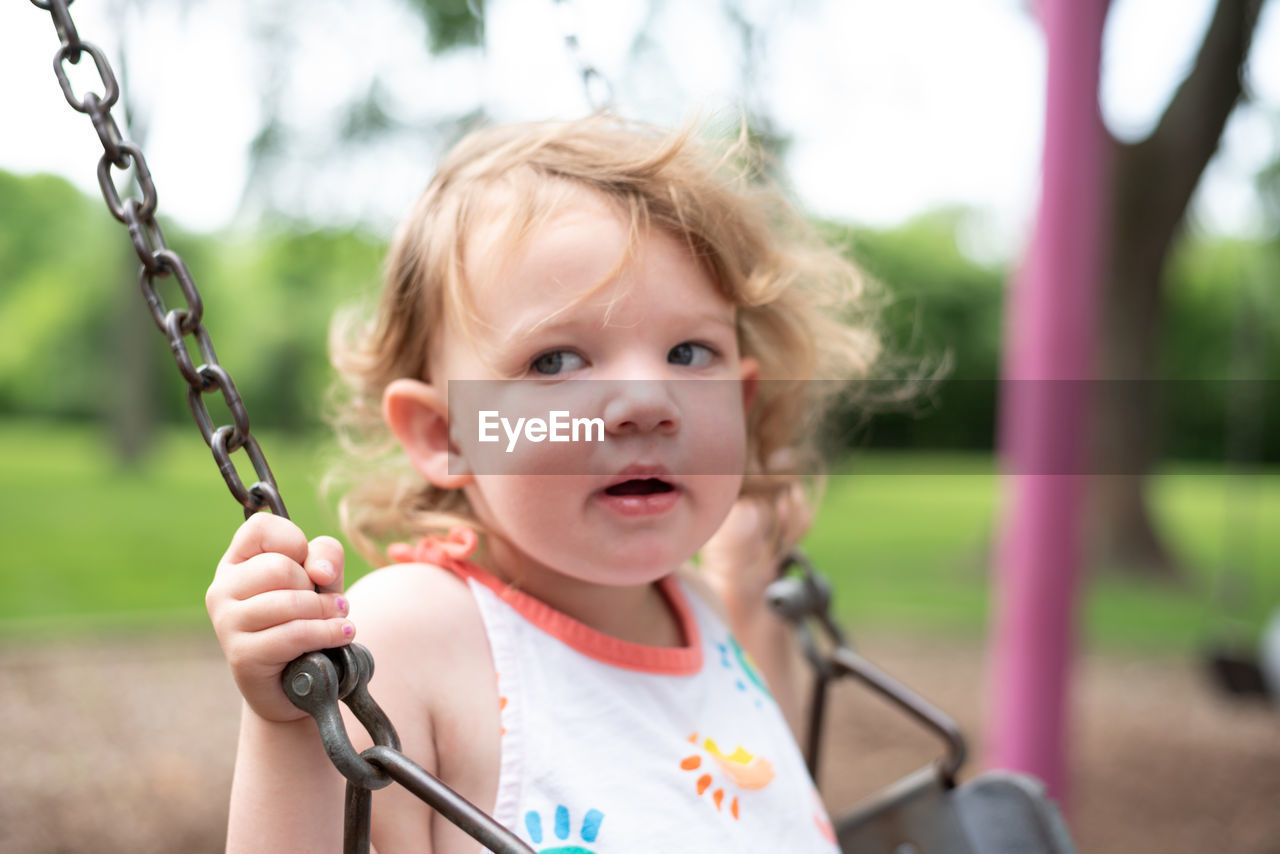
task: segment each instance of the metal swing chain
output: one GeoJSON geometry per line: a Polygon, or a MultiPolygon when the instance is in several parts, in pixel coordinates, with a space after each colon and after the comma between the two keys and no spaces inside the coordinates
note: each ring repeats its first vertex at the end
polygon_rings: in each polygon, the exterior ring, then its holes
{"type": "Polygon", "coordinates": [[[110,214],[126,227],[140,264],[139,284],[157,327],[167,338],[179,372],[188,385],[187,399],[192,415],[231,493],[244,508],[246,517],[264,508],[287,518],[286,509],[262,449],[250,431],[249,416],[229,372],[219,363],[209,335],[203,323],[203,300],[181,255],[168,247],[156,218],[157,194],[145,157],[138,146],[124,137],[111,112],[121,94],[113,69],[101,48],[80,38],[68,9],[71,0],[31,0],[33,5],[50,13],[61,44],[53,60],[54,73],[70,107],[90,118],[104,150],[97,167],[98,182],[110,214]],[[67,63],[78,64],[85,53],[92,58],[102,90],[77,97],[67,73],[67,63]],[[216,425],[204,398],[215,391],[220,393],[231,415],[231,424],[216,425]],[[130,169],[140,198],[122,198],[114,182],[113,171],[130,169]],[[175,279],[185,305],[169,308],[159,291],[157,281],[171,277],[175,279]],[[246,487],[231,454],[243,449],[252,465],[257,479],[246,487]],[[192,357],[192,343],[202,362],[197,365],[192,357]]]}
{"type": "MultiPolygon", "coordinates": [[[[140,263],[139,284],[156,325],[167,338],[179,372],[188,385],[187,397],[196,425],[209,447],[228,487],[248,517],[262,510],[289,518],[261,446],[251,434],[247,410],[228,371],[218,362],[211,338],[203,323],[203,300],[183,258],[167,246],[156,215],[157,192],[142,150],[124,137],[111,112],[122,94],[113,70],[102,48],[81,39],[67,7],[75,0],[29,0],[34,6],[50,13],[60,44],[52,66],[68,105],[89,117],[104,149],[96,173],[109,213],[126,227],[140,263]],[[85,53],[92,58],[102,89],[77,98],[65,65],[77,65],[85,53]],[[203,397],[218,390],[230,412],[232,424],[216,425],[203,397]],[[131,168],[140,198],[122,198],[111,171],[131,168]],[[159,293],[157,281],[173,276],[185,305],[170,308],[159,293]],[[258,479],[246,487],[231,454],[243,448],[258,479]],[[192,340],[202,362],[196,365],[190,345],[192,340]]],[[[369,851],[370,792],[396,781],[489,849],[500,854],[534,854],[519,838],[401,753],[394,727],[366,689],[375,667],[370,653],[357,643],[340,648],[305,654],[286,667],[281,685],[292,702],[315,718],[328,755],[347,781],[344,851],[353,854],[369,851]],[[375,745],[362,753],[356,753],[338,712],[338,701],[345,702],[372,737],[375,745]]]]}
{"type": "Polygon", "coordinates": [[[779,617],[791,623],[798,631],[802,649],[815,674],[805,756],[811,776],[816,780],[828,689],[833,679],[853,677],[881,695],[935,734],[944,744],[947,753],[933,764],[937,778],[946,789],[952,787],[967,755],[966,741],[956,722],[941,710],[855,652],[843,631],[833,618],[831,585],[799,549],[793,549],[783,558],[778,568],[779,577],[767,587],[766,597],[768,604],[779,617]]]}

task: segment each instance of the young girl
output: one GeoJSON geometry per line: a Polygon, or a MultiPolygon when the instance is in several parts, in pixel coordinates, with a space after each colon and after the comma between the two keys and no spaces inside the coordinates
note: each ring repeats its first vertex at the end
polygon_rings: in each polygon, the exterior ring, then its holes
{"type": "MultiPolygon", "coordinates": [[[[859,320],[859,280],[838,255],[797,236],[795,216],[741,179],[743,145],[714,161],[690,138],[604,118],[483,130],[464,140],[449,157],[395,239],[377,319],[335,337],[335,361],[350,392],[338,420],[358,474],[341,507],[351,541],[375,563],[394,561],[342,593],[343,550],[332,537],[311,540],[287,520],[263,514],[249,519],[235,535],[207,595],[208,610],[245,704],[231,808],[228,849],[317,852],[340,846],[343,778],[330,766],[312,721],[280,691],[280,671],[300,653],[351,642],[355,616],[378,669],[370,690],[397,727],[405,753],[542,851],[830,852],[836,850],[829,824],[779,706],[791,711],[789,631],[765,609],[763,594],[781,552],[797,539],[809,519],[797,486],[813,466],[813,428],[836,383],[810,381],[864,375],[876,354],[876,339],[859,320]],[[555,412],[582,419],[586,435],[555,441],[555,412]]],[[[374,797],[372,842],[380,852],[475,852],[478,844],[394,784],[374,797]]],[[[369,744],[362,726],[347,722],[358,750],[369,744]]]]}

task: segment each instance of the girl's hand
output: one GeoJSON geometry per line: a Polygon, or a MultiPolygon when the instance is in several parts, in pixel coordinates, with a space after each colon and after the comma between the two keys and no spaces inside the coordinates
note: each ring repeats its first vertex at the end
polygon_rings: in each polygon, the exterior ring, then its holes
{"type": "Polygon", "coordinates": [[[287,519],[259,512],[239,527],[220,563],[205,598],[212,624],[241,694],[255,713],[267,721],[288,722],[307,716],[287,699],[279,683],[285,665],[305,652],[345,645],[354,637],[354,626],[346,617],[348,606],[342,595],[344,555],[342,545],[333,537],[318,537],[309,543],[301,529],[287,519]]]}
{"type": "Polygon", "coordinates": [[[731,622],[749,618],[765,610],[765,589],[777,576],[777,567],[783,556],[798,543],[811,524],[812,515],[802,484],[793,483],[768,496],[743,497],[737,501],[721,526],[701,551],[701,565],[704,575],[724,601],[731,622]]]}

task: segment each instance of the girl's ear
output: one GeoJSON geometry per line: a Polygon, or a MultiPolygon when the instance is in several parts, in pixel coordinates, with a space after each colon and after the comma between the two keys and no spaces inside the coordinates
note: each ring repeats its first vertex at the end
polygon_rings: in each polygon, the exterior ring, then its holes
{"type": "Polygon", "coordinates": [[[744,356],[740,361],[740,377],[742,385],[743,403],[744,412],[749,412],[758,388],[759,363],[756,359],[744,356]]]}
{"type": "Polygon", "coordinates": [[[384,392],[382,405],[384,419],[418,472],[431,484],[444,489],[457,489],[470,484],[473,479],[462,457],[455,453],[450,440],[448,410],[442,395],[432,386],[417,380],[401,378],[391,382],[384,392]]]}

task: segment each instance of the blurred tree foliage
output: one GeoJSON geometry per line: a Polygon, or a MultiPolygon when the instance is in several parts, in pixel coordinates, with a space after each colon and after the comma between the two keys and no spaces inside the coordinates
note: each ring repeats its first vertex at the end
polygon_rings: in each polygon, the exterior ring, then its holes
{"type": "Polygon", "coordinates": [[[103,271],[117,255],[109,219],[99,213],[96,203],[60,179],[48,176],[22,178],[0,172],[0,319],[0,406],[6,410],[85,417],[103,412],[102,389],[109,386],[101,359],[107,331],[101,321],[109,301],[108,276],[103,271]]]}
{"type": "MultiPolygon", "coordinates": [[[[0,341],[0,412],[85,419],[102,417],[121,379],[107,357],[105,313],[114,289],[137,286],[120,278],[115,260],[127,237],[97,200],[81,194],[62,179],[48,176],[18,177],[0,172],[0,341]]],[[[219,359],[231,372],[257,426],[310,427],[316,425],[328,378],[326,347],[328,323],[336,306],[375,292],[384,246],[380,240],[355,230],[258,230],[250,234],[191,235],[165,222],[166,240],[185,257],[205,300],[205,323],[217,348],[219,359]]],[[[164,336],[156,331],[151,341],[162,384],[165,420],[189,423],[184,384],[173,365],[164,336]]],[[[181,298],[175,287],[160,292],[166,300],[179,305],[181,298]]],[[[146,311],[139,292],[136,310],[146,311]]]]}
{"type": "MultiPolygon", "coordinates": [[[[215,235],[187,235],[166,223],[166,235],[188,261],[206,301],[206,321],[221,360],[231,371],[257,425],[302,430],[317,428],[330,373],[326,353],[328,325],[336,306],[373,299],[379,285],[383,239],[357,230],[316,230],[299,226],[215,235]]],[[[120,283],[114,262],[126,238],[95,197],[84,196],[59,177],[0,175],[0,398],[0,414],[31,414],[82,419],[101,417],[119,380],[105,350],[104,312],[120,283]]],[[[847,445],[990,450],[995,426],[1005,268],[968,258],[957,239],[969,213],[944,209],[884,231],[825,224],[823,232],[889,291],[882,322],[888,347],[906,367],[951,363],[945,377],[906,411],[881,413],[867,424],[846,412],[841,433],[847,445]]],[[[1259,436],[1250,458],[1279,462],[1280,302],[1270,284],[1280,266],[1280,245],[1273,241],[1187,239],[1181,243],[1170,269],[1168,335],[1160,373],[1169,382],[1163,443],[1169,456],[1222,461],[1238,421],[1262,415],[1264,428],[1243,431],[1259,436]],[[1266,410],[1239,407],[1240,394],[1266,391],[1266,410]]],[[[164,419],[187,424],[184,388],[158,331],[150,342],[164,391],[164,419]]]]}
{"type": "Polygon", "coordinates": [[[918,217],[893,230],[881,231],[827,226],[827,237],[888,292],[880,323],[889,359],[884,374],[876,378],[887,391],[872,398],[904,394],[903,404],[871,405],[875,416],[867,423],[856,407],[844,414],[837,428],[845,443],[878,447],[991,448],[994,434],[1003,290],[1006,271],[1001,267],[981,264],[964,255],[957,241],[969,212],[959,209],[944,209],[918,217]]]}
{"type": "MultiPolygon", "coordinates": [[[[1208,239],[1191,232],[1176,245],[1168,272],[1167,334],[1153,376],[1161,392],[1160,434],[1150,440],[1168,458],[1220,461],[1227,457],[1243,463],[1280,462],[1280,303],[1274,282],[1280,269],[1280,240],[1208,239]]],[[[964,232],[967,211],[936,211],[888,231],[832,229],[833,237],[892,295],[882,318],[886,342],[908,375],[912,366],[935,364],[945,358],[951,365],[940,382],[906,411],[888,411],[862,426],[853,413],[845,415],[844,432],[855,443],[877,447],[992,448],[995,433],[1004,284],[1011,272],[1005,267],[979,264],[963,252],[956,237],[964,232]]],[[[1105,383],[1104,394],[1131,394],[1132,380],[1105,383]]]]}
{"type": "Polygon", "coordinates": [[[1161,376],[1175,378],[1167,382],[1161,400],[1163,420],[1178,426],[1161,437],[1165,455],[1184,458],[1228,458],[1243,465],[1280,461],[1280,293],[1275,286],[1280,270],[1280,242],[1224,239],[1208,243],[1182,243],[1171,255],[1168,273],[1170,296],[1160,363],[1161,376]]]}
{"type": "Polygon", "coordinates": [[[480,44],[482,24],[478,15],[482,14],[483,0],[406,0],[408,6],[418,12],[426,23],[430,52],[436,55],[461,46],[475,46],[480,44]]]}

